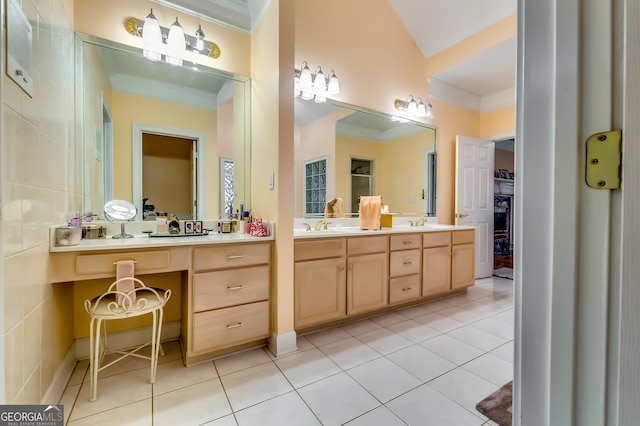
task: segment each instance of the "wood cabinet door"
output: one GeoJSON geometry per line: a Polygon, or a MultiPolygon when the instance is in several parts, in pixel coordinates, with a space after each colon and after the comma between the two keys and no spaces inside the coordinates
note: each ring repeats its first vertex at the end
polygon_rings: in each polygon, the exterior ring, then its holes
{"type": "Polygon", "coordinates": [[[388,305],[388,262],[386,253],[374,254],[350,257],[348,258],[347,289],[347,314],[352,315],[374,310],[388,305]]]}
{"type": "Polygon", "coordinates": [[[475,272],[474,268],[475,264],[475,251],[474,244],[460,244],[452,246],[452,269],[451,288],[456,289],[474,285],[475,281],[475,272]]]}
{"type": "Polygon", "coordinates": [[[451,257],[450,246],[423,248],[422,293],[423,297],[444,293],[450,290],[450,281],[451,257]]]}
{"type": "Polygon", "coordinates": [[[294,273],[294,297],[295,301],[294,318],[296,329],[346,317],[346,285],[345,262],[344,258],[329,259],[300,262],[295,262],[294,273]]]}

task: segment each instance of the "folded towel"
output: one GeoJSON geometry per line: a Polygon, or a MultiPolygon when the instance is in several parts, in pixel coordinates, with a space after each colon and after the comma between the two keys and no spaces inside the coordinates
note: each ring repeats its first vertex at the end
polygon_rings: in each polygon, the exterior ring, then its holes
{"type": "Polygon", "coordinates": [[[340,218],[344,217],[344,213],[343,202],[342,198],[336,198],[336,202],[333,207],[334,213],[334,217],[336,218],[340,218]]]}
{"type": "Polygon", "coordinates": [[[360,229],[376,230],[380,230],[381,202],[381,196],[362,196],[360,199],[359,215],[360,219],[360,229]]]}
{"type": "MultiPolygon", "coordinates": [[[[116,269],[116,280],[129,277],[134,277],[135,262],[132,260],[122,260],[117,262],[116,269]]],[[[134,280],[124,280],[117,283],[116,288],[117,291],[129,294],[132,303],[136,301],[135,285],[134,280]]],[[[118,305],[121,307],[125,299],[123,295],[118,294],[116,300],[118,305]]]]}

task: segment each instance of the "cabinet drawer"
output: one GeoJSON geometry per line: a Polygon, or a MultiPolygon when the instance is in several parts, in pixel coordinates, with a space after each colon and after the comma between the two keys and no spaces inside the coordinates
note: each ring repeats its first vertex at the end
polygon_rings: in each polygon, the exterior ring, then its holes
{"type": "Polygon", "coordinates": [[[389,299],[389,303],[392,304],[415,299],[421,298],[421,284],[419,275],[412,275],[409,276],[390,279],[389,299]]]}
{"type": "Polygon", "coordinates": [[[452,231],[452,244],[459,244],[474,243],[475,230],[463,230],[459,231],[452,231]]]}
{"type": "Polygon", "coordinates": [[[415,274],[419,274],[421,261],[421,253],[420,249],[416,249],[412,250],[396,251],[390,253],[390,276],[392,277],[415,274]]]}
{"type": "Polygon", "coordinates": [[[317,259],[344,256],[346,251],[346,238],[329,238],[331,239],[315,240],[298,240],[294,242],[294,260],[296,261],[312,259],[317,259]]]}
{"type": "Polygon", "coordinates": [[[198,313],[193,315],[193,340],[192,347],[195,352],[218,349],[268,337],[269,331],[269,301],[264,301],[250,304],[198,313]]]}
{"type": "Polygon", "coordinates": [[[265,300],[269,299],[269,266],[254,267],[194,274],[193,279],[193,311],[201,311],[265,300]]]}
{"type": "Polygon", "coordinates": [[[423,247],[433,247],[449,245],[451,242],[451,234],[450,230],[445,232],[429,232],[423,234],[423,247]]]}
{"type": "Polygon", "coordinates": [[[390,250],[394,251],[399,250],[421,248],[421,244],[422,234],[405,234],[403,235],[392,235],[390,238],[390,250]]]}
{"type": "Polygon", "coordinates": [[[270,244],[257,243],[255,244],[245,244],[223,245],[216,247],[198,248],[194,249],[193,260],[194,271],[241,267],[248,265],[256,265],[269,263],[270,253],[270,244]]]}
{"type": "Polygon", "coordinates": [[[347,249],[348,255],[354,255],[385,252],[388,250],[389,242],[388,236],[384,235],[383,236],[365,237],[348,238],[347,249]]]}
{"type": "Polygon", "coordinates": [[[81,255],[76,258],[76,273],[82,275],[87,274],[112,273],[115,277],[116,267],[115,263],[120,260],[133,260],[136,262],[135,267],[136,273],[146,270],[152,270],[170,267],[170,255],[169,251],[139,251],[141,252],[117,253],[113,253],[89,255],[81,255]]]}

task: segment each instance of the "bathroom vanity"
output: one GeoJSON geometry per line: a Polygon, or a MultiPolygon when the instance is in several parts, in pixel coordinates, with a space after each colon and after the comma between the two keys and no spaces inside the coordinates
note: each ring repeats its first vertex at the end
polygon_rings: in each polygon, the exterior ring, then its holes
{"type": "Polygon", "coordinates": [[[301,332],[396,308],[399,306],[448,295],[463,290],[475,283],[475,231],[473,227],[437,226],[402,227],[372,231],[362,231],[358,229],[343,229],[339,231],[297,231],[294,247],[295,291],[295,330],[301,332]]]}
{"type": "MultiPolygon", "coordinates": [[[[151,238],[137,235],[130,239],[120,239],[82,240],[78,246],[51,247],[51,279],[53,283],[73,283],[79,287],[89,280],[115,277],[115,263],[119,260],[135,260],[135,275],[143,280],[151,274],[165,274],[180,272],[180,334],[182,342],[183,358],[186,365],[205,360],[246,346],[264,343],[270,332],[270,315],[271,237],[254,237],[243,234],[213,234],[206,236],[197,236],[166,238],[151,238]]],[[[81,304],[84,300],[74,300],[75,305],[81,304]]]]}

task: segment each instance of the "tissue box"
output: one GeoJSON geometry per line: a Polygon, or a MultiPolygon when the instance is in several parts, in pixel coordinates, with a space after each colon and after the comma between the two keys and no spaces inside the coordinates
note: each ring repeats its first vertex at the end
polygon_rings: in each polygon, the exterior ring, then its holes
{"type": "Polygon", "coordinates": [[[392,226],[392,215],[390,214],[386,214],[382,213],[380,217],[380,224],[381,228],[391,228],[392,226]]]}

